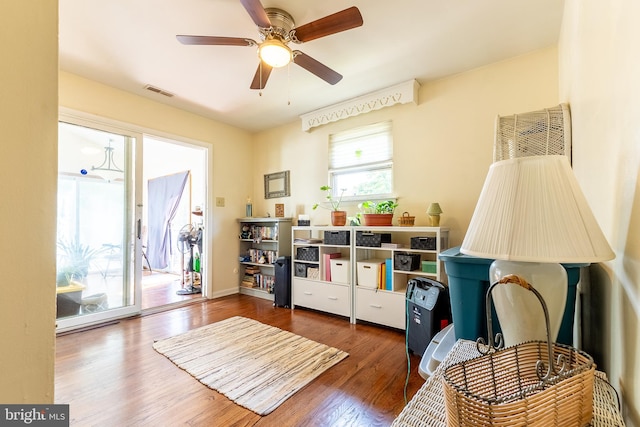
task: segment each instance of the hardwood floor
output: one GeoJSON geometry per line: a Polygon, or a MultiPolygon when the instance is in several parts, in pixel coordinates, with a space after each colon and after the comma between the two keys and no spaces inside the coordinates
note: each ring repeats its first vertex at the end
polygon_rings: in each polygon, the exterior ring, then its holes
{"type": "Polygon", "coordinates": [[[176,292],[182,288],[181,276],[174,274],[167,274],[154,272],[153,274],[143,274],[142,281],[142,288],[141,309],[144,310],[156,308],[169,304],[202,298],[202,293],[187,295],[178,295],[176,292]]]}
{"type": "MultiPolygon", "coordinates": [[[[56,353],[55,403],[70,404],[71,425],[78,426],[279,426],[388,426],[405,405],[403,393],[407,370],[404,332],[366,324],[351,325],[347,319],[303,309],[275,308],[270,301],[243,295],[233,295],[156,314],[124,320],[108,326],[57,337],[56,353]],[[222,395],[204,386],[152,348],[153,341],[221,320],[235,315],[246,316],[348,352],[350,356],[327,371],[291,397],[272,413],[262,417],[232,402],[222,395]]],[[[417,372],[419,357],[411,354],[411,370],[406,397],[410,398],[424,382],[417,372]]]]}

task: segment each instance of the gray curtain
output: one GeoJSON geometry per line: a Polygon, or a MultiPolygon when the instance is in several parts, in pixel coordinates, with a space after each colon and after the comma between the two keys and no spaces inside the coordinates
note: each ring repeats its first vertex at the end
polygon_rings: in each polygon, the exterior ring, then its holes
{"type": "Polygon", "coordinates": [[[152,179],[148,181],[148,232],[147,255],[151,268],[158,269],[163,269],[169,266],[171,255],[173,251],[174,244],[170,229],[170,224],[175,215],[189,176],[189,170],[175,174],[152,179]]]}

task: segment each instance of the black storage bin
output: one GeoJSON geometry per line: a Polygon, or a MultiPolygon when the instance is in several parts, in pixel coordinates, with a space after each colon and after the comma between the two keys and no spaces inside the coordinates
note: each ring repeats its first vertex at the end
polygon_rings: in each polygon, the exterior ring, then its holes
{"type": "Polygon", "coordinates": [[[319,247],[310,246],[308,247],[301,247],[297,248],[296,253],[296,259],[306,261],[319,261],[319,247]]]}
{"type": "Polygon", "coordinates": [[[381,247],[381,243],[391,243],[391,233],[375,233],[363,231],[356,231],[356,246],[371,247],[381,247]]]}
{"type": "Polygon", "coordinates": [[[307,264],[301,263],[294,263],[294,269],[295,269],[294,273],[296,277],[302,277],[306,278],[307,276],[307,264]]]}
{"type": "Polygon", "coordinates": [[[290,256],[279,256],[274,264],[275,272],[274,299],[274,306],[279,306],[289,308],[291,305],[291,273],[290,256]]]}
{"type": "Polygon", "coordinates": [[[436,250],[436,237],[411,237],[410,241],[411,249],[426,250],[436,250]]]}
{"type": "Polygon", "coordinates": [[[394,257],[394,270],[411,271],[420,269],[420,265],[421,259],[420,254],[400,253],[396,253],[394,257]]]}
{"type": "Polygon", "coordinates": [[[324,244],[335,245],[350,245],[350,231],[324,231],[324,244]]]}

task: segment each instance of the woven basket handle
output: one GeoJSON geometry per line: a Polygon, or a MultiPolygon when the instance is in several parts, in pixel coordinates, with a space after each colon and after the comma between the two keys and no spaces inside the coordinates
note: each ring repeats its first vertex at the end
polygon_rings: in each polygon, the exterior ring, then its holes
{"type": "Polygon", "coordinates": [[[501,333],[496,334],[494,339],[491,315],[492,299],[492,292],[495,286],[501,285],[514,284],[532,292],[538,299],[543,309],[545,320],[547,339],[548,356],[547,357],[547,367],[544,366],[544,362],[538,360],[536,366],[537,374],[540,380],[544,382],[549,379],[552,375],[558,375],[566,372],[566,358],[560,353],[555,364],[553,358],[553,343],[551,338],[550,323],[548,309],[542,295],[529,283],[523,277],[511,274],[504,277],[490,286],[486,294],[486,314],[489,343],[487,345],[483,337],[478,338],[476,346],[479,352],[483,354],[487,354],[503,348],[504,344],[503,338],[501,333]],[[556,363],[560,368],[556,370],[556,363]],[[488,348],[483,348],[488,345],[488,348]]]}

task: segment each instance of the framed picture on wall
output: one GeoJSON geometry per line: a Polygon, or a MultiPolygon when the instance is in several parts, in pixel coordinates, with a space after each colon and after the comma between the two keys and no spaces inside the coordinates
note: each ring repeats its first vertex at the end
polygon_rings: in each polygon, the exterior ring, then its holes
{"type": "Polygon", "coordinates": [[[275,198],[282,197],[286,197],[290,196],[290,185],[289,170],[285,171],[269,174],[264,175],[264,183],[265,199],[275,198]]]}

